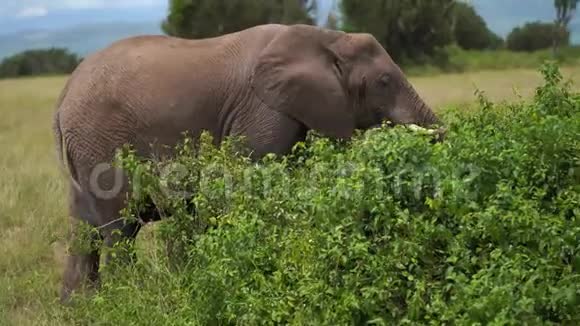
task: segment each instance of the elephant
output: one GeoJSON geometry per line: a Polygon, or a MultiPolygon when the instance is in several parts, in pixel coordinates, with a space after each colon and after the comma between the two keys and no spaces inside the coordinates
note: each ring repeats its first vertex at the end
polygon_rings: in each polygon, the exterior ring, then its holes
{"type": "Polygon", "coordinates": [[[388,53],[372,35],[365,33],[350,33],[307,25],[264,24],[233,33],[210,38],[192,40],[163,35],[140,35],[119,40],[87,56],[70,75],[57,101],[53,124],[57,155],[67,180],[69,212],[73,227],[73,241],[80,221],[98,229],[96,237],[101,239],[103,246],[90,247],[86,252],[68,252],[60,297],[64,302],[81,286],[96,287],[99,283],[100,250],[122,241],[135,239],[143,223],[155,221],[155,214],[145,214],[141,222],[119,222],[120,212],[126,205],[126,195],[130,190],[127,176],[109,164],[120,147],[130,143],[138,156],[172,155],[169,148],[180,141],[185,131],[195,139],[205,131],[210,133],[217,145],[228,136],[243,136],[252,152],[252,157],[262,157],[269,153],[284,155],[311,130],[331,139],[349,139],[354,132],[380,126],[386,119],[393,124],[413,124],[424,127],[441,124],[438,117],[421,98],[388,53]]]}

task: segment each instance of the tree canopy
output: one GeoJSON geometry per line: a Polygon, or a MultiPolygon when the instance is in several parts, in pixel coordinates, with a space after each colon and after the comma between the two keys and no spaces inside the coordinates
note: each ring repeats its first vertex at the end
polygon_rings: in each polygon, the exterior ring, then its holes
{"type": "Polygon", "coordinates": [[[280,23],[289,24],[296,23],[313,24],[314,20],[311,15],[315,12],[315,1],[295,0],[169,0],[169,13],[162,25],[163,31],[169,35],[187,38],[199,38],[212,37],[239,31],[257,25],[269,23],[280,23]]]}
{"type": "Polygon", "coordinates": [[[454,22],[453,27],[454,37],[457,45],[464,49],[470,50],[474,49],[478,50],[499,48],[502,44],[503,40],[489,29],[485,21],[475,10],[472,5],[462,2],[456,2],[454,10],[454,22]]]}
{"type": "Polygon", "coordinates": [[[395,60],[408,59],[412,61],[420,60],[425,57],[434,55],[437,49],[449,44],[453,39],[452,29],[453,7],[456,0],[436,0],[428,1],[412,0],[408,1],[388,0],[371,0],[367,1],[351,0],[342,0],[341,4],[345,25],[345,30],[371,33],[379,40],[395,60]]]}
{"type": "Polygon", "coordinates": [[[568,27],[569,23],[572,19],[577,9],[577,5],[580,0],[554,0],[554,4],[556,11],[556,18],[555,22],[556,28],[553,35],[553,47],[555,53],[562,42],[562,30],[565,33],[569,33],[568,27]]]}
{"type": "Polygon", "coordinates": [[[577,5],[580,0],[554,0],[554,4],[556,11],[556,23],[566,28],[573,17],[577,8],[577,5]]]}

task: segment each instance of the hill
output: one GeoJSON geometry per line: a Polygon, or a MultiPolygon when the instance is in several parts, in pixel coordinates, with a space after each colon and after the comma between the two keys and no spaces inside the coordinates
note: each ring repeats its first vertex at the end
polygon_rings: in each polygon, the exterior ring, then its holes
{"type": "Polygon", "coordinates": [[[159,23],[153,22],[137,22],[123,23],[120,22],[116,23],[100,23],[81,25],[53,30],[44,28],[40,28],[25,30],[10,34],[0,35],[0,58],[4,57],[29,49],[56,47],[67,48],[76,53],[83,56],[98,49],[102,48],[119,39],[135,35],[144,34],[161,34],[159,23]]]}

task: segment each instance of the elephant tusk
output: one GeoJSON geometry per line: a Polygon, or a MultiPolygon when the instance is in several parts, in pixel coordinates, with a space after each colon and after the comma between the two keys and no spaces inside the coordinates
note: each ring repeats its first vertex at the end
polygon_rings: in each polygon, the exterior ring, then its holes
{"type": "Polygon", "coordinates": [[[424,128],[420,126],[414,124],[410,124],[406,126],[406,127],[412,131],[417,132],[427,133],[426,134],[432,135],[438,132],[436,131],[438,130],[424,128]]]}

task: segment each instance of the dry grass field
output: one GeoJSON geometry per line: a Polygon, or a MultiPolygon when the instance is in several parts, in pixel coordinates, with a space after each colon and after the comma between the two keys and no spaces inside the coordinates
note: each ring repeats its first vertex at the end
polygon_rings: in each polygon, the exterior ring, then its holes
{"type": "MultiPolygon", "coordinates": [[[[57,302],[58,292],[63,264],[64,241],[68,228],[66,213],[66,200],[63,178],[58,169],[51,130],[52,116],[56,99],[65,81],[65,77],[46,77],[12,80],[0,80],[0,325],[58,325],[67,324],[65,311],[57,302]]],[[[540,74],[532,70],[509,70],[414,78],[412,82],[431,105],[439,110],[448,105],[463,105],[474,100],[474,90],[478,88],[486,93],[490,99],[497,101],[515,99],[514,89],[523,96],[530,96],[540,80],[540,74]]],[[[562,69],[565,76],[572,79],[576,85],[580,85],[580,67],[562,69]]]]}

